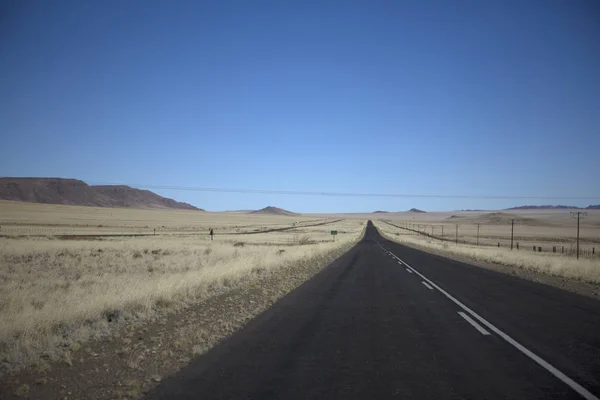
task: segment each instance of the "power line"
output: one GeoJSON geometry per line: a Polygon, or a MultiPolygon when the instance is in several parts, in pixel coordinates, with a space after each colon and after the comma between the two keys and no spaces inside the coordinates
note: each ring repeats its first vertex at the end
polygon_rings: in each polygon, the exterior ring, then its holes
{"type": "Polygon", "coordinates": [[[515,199],[524,200],[595,200],[600,199],[600,196],[508,196],[486,195],[450,195],[428,194],[411,194],[405,193],[397,194],[375,193],[339,192],[304,191],[282,190],[256,189],[222,188],[200,187],[159,185],[126,183],[96,182],[89,181],[88,183],[94,185],[125,185],[137,188],[146,189],[171,190],[193,191],[206,192],[233,193],[263,194],[286,195],[319,196],[342,197],[378,197],[401,198],[430,198],[453,199],[504,199],[511,200],[515,199]]]}

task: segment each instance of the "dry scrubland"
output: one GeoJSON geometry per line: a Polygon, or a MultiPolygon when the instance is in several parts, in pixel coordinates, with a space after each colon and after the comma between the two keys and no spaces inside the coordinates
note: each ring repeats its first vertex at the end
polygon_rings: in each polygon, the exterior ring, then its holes
{"type": "Polygon", "coordinates": [[[425,249],[431,249],[477,260],[506,265],[562,277],[600,284],[600,259],[581,259],[550,253],[535,253],[524,250],[512,250],[505,248],[481,247],[443,242],[395,227],[381,221],[374,221],[375,225],[383,236],[395,242],[416,245],[425,249]]]}
{"type": "MultiPolygon", "coordinates": [[[[340,221],[324,225],[271,233],[220,235],[212,243],[207,237],[171,234],[143,237],[112,237],[93,240],[61,240],[51,236],[22,238],[0,237],[0,349],[1,373],[33,362],[42,355],[52,358],[63,357],[88,339],[105,335],[125,324],[151,319],[227,290],[255,277],[278,272],[279,268],[304,263],[320,263],[327,259],[327,255],[352,245],[360,236],[364,228],[364,221],[340,221]],[[337,241],[332,243],[330,233],[332,229],[338,230],[337,241]]],[[[150,214],[156,220],[138,219],[137,223],[144,226],[153,222],[168,223],[175,231],[177,218],[182,218],[186,224],[244,227],[250,232],[268,225],[289,227],[295,222],[315,220],[299,217],[248,216],[241,214],[224,215],[223,222],[214,214],[183,211],[154,211],[98,209],[88,210],[82,207],[67,207],[66,211],[76,209],[86,218],[89,214],[104,215],[104,223],[118,225],[123,214],[145,218],[150,214]]],[[[48,224],[61,218],[61,214],[44,213],[48,224]]],[[[35,205],[34,209],[57,208],[65,207],[35,205]]],[[[71,213],[71,218],[77,218],[77,213],[71,213]]]]}
{"type": "Polygon", "coordinates": [[[119,234],[152,234],[155,228],[158,234],[206,234],[209,228],[214,228],[217,234],[228,233],[242,233],[271,228],[279,228],[291,226],[294,222],[299,226],[321,222],[334,218],[297,216],[292,217],[260,214],[250,214],[239,212],[228,212],[222,213],[179,210],[131,209],[89,207],[25,203],[0,200],[0,234],[11,235],[59,235],[82,234],[100,235],[119,234]]]}

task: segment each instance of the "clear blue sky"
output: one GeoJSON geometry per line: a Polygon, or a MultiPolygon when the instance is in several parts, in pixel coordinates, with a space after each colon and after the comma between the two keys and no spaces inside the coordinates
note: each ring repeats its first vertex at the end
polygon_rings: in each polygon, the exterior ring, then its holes
{"type": "MultiPolygon", "coordinates": [[[[7,1],[0,4],[0,175],[70,177],[86,181],[197,187],[406,194],[600,197],[600,3],[596,1],[233,1],[7,1]]],[[[414,199],[365,197],[351,198],[155,190],[161,194],[211,210],[252,209],[273,205],[301,212],[341,212],[408,209],[443,210],[471,208],[497,208],[523,204],[565,203],[577,205],[598,204],[600,199],[557,201],[550,200],[414,199]]]]}

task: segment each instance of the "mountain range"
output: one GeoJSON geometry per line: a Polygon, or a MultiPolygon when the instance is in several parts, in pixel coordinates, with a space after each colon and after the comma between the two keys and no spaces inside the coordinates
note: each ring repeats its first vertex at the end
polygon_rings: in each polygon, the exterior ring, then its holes
{"type": "Polygon", "coordinates": [[[205,211],[192,205],[161,196],[148,190],[142,190],[123,185],[89,185],[80,180],[59,178],[20,178],[0,177],[0,200],[7,200],[51,204],[57,204],[104,207],[139,208],[159,208],[192,210],[205,211]]]}
{"type": "Polygon", "coordinates": [[[561,205],[523,205],[525,206],[512,207],[505,210],[535,210],[558,209],[600,209],[600,205],[590,205],[586,207],[581,207],[561,205]]]}

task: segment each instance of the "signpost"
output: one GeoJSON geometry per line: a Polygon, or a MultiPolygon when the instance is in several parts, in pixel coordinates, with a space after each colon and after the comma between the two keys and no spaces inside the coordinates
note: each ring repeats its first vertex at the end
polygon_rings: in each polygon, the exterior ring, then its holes
{"type": "Polygon", "coordinates": [[[333,237],[333,241],[335,241],[335,237],[337,234],[337,230],[333,230],[332,229],[331,234],[333,237]]]}

